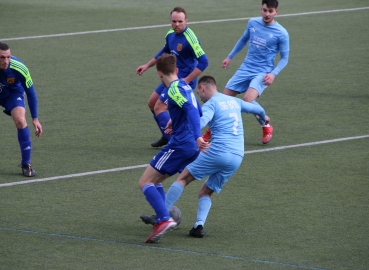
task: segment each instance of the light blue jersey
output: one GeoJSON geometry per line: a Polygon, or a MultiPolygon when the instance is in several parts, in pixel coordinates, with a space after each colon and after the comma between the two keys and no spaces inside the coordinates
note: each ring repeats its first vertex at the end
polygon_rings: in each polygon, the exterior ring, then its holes
{"type": "Polygon", "coordinates": [[[264,109],[260,105],[256,105],[249,103],[237,98],[219,93],[215,93],[202,107],[203,113],[201,120],[201,129],[207,125],[211,128],[211,143],[207,153],[201,152],[196,160],[188,165],[187,168],[193,177],[198,180],[202,180],[204,177],[209,176],[206,183],[209,188],[217,193],[221,191],[223,186],[238,169],[242,161],[244,154],[244,133],[241,112],[252,113],[258,115],[261,119],[265,120],[266,116],[264,109]]]}
{"type": "Polygon", "coordinates": [[[243,156],[244,154],[244,133],[241,112],[252,113],[260,116],[261,119],[265,119],[265,111],[261,106],[252,104],[244,101],[238,98],[218,93],[212,96],[202,107],[203,116],[201,118],[201,129],[207,125],[208,125],[211,131],[211,145],[209,149],[210,152],[225,152],[225,151],[243,156]]]}
{"type": "Polygon", "coordinates": [[[231,59],[249,43],[248,53],[239,69],[250,75],[263,74],[272,72],[275,76],[287,65],[289,54],[289,36],[287,30],[277,22],[270,25],[265,25],[261,17],[259,18],[254,18],[249,20],[245,31],[231,52],[228,56],[231,59]],[[274,59],[279,51],[282,57],[274,69],[274,59]]]}

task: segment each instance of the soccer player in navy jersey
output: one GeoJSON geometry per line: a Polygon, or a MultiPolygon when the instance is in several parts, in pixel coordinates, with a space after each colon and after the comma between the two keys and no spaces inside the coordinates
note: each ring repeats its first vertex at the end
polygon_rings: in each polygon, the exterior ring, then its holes
{"type": "MultiPolygon", "coordinates": [[[[176,56],[177,60],[178,76],[180,78],[187,83],[194,89],[196,88],[197,77],[203,72],[208,65],[208,60],[199,40],[195,34],[187,25],[187,15],[185,9],[176,6],[170,13],[170,20],[172,28],[166,34],[164,47],[155,55],[156,56],[144,65],[140,66],[136,70],[137,75],[141,75],[149,68],[155,65],[157,58],[164,53],[168,53],[176,56]]],[[[170,135],[164,132],[165,127],[170,117],[167,110],[167,104],[168,100],[167,89],[164,84],[160,84],[152,94],[148,101],[148,105],[154,116],[154,118],[163,136],[157,141],[151,144],[152,147],[160,147],[166,145],[170,139],[170,135]]]]}
{"type": "Polygon", "coordinates": [[[36,94],[28,68],[17,58],[11,55],[10,47],[6,44],[0,42],[0,105],[5,108],[4,113],[11,116],[13,119],[18,132],[18,139],[20,147],[22,159],[21,162],[22,172],[24,176],[31,177],[37,173],[32,169],[30,160],[31,158],[32,144],[30,136],[30,132],[26,120],[26,107],[24,99],[24,93],[26,93],[34,127],[35,127],[35,136],[40,137],[42,133],[42,127],[38,119],[38,103],[36,94]]]}
{"type": "Polygon", "coordinates": [[[168,144],[155,155],[139,180],[139,186],[146,199],[155,211],[156,215],[156,223],[150,236],[147,238],[146,243],[155,243],[168,231],[174,228],[177,224],[171,217],[165,205],[165,193],[161,183],[167,178],[181,171],[191,162],[195,160],[200,151],[205,151],[209,147],[209,143],[205,142],[202,138],[200,130],[200,117],[202,114],[201,107],[198,102],[191,87],[183,80],[177,78],[176,57],[170,54],[164,54],[156,59],[156,68],[160,79],[163,84],[168,90],[168,108],[171,118],[165,126],[167,128],[171,128],[172,136],[168,144]]]}
{"type": "MultiPolygon", "coordinates": [[[[228,56],[222,63],[222,67],[226,69],[235,55],[239,52],[249,43],[247,54],[243,62],[233,76],[226,85],[223,93],[227,95],[234,96],[244,92],[244,100],[251,103],[257,104],[256,99],[262,94],[265,89],[273,83],[275,78],[283,68],[287,65],[289,57],[289,35],[285,28],[275,21],[275,17],[278,13],[278,0],[262,0],[261,17],[250,19],[244,32],[228,56]],[[274,61],[278,53],[280,53],[280,59],[275,67],[274,61]]],[[[268,144],[272,138],[273,128],[271,125],[265,125],[264,121],[256,117],[262,127],[263,131],[262,144],[268,144]]],[[[204,136],[204,139],[210,139],[208,131],[204,136]]]]}

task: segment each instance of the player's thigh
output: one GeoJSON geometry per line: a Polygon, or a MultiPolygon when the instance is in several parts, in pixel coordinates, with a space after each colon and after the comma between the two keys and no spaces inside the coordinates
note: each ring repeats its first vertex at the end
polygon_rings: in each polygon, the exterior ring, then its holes
{"type": "Polygon", "coordinates": [[[225,160],[224,166],[218,171],[210,175],[206,182],[207,187],[217,193],[220,193],[223,187],[238,169],[243,159],[243,157],[230,153],[228,153],[223,155],[225,160]]]}
{"type": "MultiPolygon", "coordinates": [[[[264,78],[265,74],[260,74],[256,76],[250,81],[249,88],[252,88],[256,90],[258,94],[259,97],[267,87],[267,85],[265,85],[263,81],[263,76],[264,78]]],[[[246,97],[247,93],[247,91],[245,95],[246,97]]]]}
{"type": "Polygon", "coordinates": [[[16,106],[18,107],[13,108],[11,112],[11,115],[15,124],[18,129],[22,129],[26,127],[27,126],[26,115],[26,110],[25,108],[21,106],[16,106]]]}
{"type": "Polygon", "coordinates": [[[145,185],[150,184],[155,184],[163,182],[165,179],[169,177],[169,175],[164,175],[160,173],[156,170],[150,165],[148,165],[139,180],[139,187],[142,189],[145,185]]]}
{"type": "MultiPolygon", "coordinates": [[[[167,103],[164,103],[161,99],[160,97],[156,102],[154,108],[155,115],[159,115],[162,112],[167,111],[168,107],[167,103]]],[[[168,102],[168,100],[165,101],[168,102]]]]}
{"type": "Polygon", "coordinates": [[[151,95],[149,98],[148,103],[149,108],[152,110],[154,110],[155,103],[156,103],[160,96],[160,95],[165,88],[166,90],[166,87],[162,84],[160,84],[151,95]]]}
{"type": "Polygon", "coordinates": [[[201,152],[195,161],[188,165],[187,168],[196,180],[202,180],[203,178],[216,173],[229,167],[231,156],[228,152],[209,152],[207,153],[201,152]]]}
{"type": "Polygon", "coordinates": [[[165,87],[164,87],[161,92],[159,97],[159,101],[160,101],[165,104],[167,105],[168,103],[168,89],[165,87]]]}

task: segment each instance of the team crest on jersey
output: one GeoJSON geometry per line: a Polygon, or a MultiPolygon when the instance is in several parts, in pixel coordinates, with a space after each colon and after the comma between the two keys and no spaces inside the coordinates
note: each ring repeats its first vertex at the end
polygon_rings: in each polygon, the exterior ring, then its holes
{"type": "Polygon", "coordinates": [[[177,51],[182,51],[182,49],[183,45],[179,43],[177,45],[177,51]]]}
{"type": "Polygon", "coordinates": [[[7,78],[7,83],[12,84],[15,82],[15,78],[7,78]]]}

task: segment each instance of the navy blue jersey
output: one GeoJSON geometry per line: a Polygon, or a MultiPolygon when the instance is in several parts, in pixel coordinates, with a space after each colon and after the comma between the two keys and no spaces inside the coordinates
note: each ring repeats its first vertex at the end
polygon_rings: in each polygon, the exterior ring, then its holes
{"type": "Polygon", "coordinates": [[[189,85],[182,80],[177,80],[172,82],[168,88],[168,110],[172,120],[172,137],[170,142],[175,141],[178,143],[186,141],[193,141],[200,137],[201,137],[200,122],[200,118],[202,114],[201,106],[196,98],[192,89],[189,85]]]}
{"type": "Polygon", "coordinates": [[[166,38],[166,42],[163,48],[157,54],[154,58],[156,59],[164,53],[168,53],[176,56],[177,66],[178,70],[178,77],[183,78],[187,77],[196,67],[203,72],[208,65],[208,60],[204,51],[198,39],[195,34],[190,28],[186,27],[182,33],[178,34],[171,28],[167,33],[166,38]]]}
{"type": "Polygon", "coordinates": [[[17,57],[11,56],[10,62],[8,67],[5,71],[0,71],[0,99],[4,100],[8,97],[17,92],[23,95],[25,92],[27,95],[28,102],[31,112],[32,118],[37,118],[37,100],[36,93],[34,89],[32,80],[28,69],[17,57]]]}

